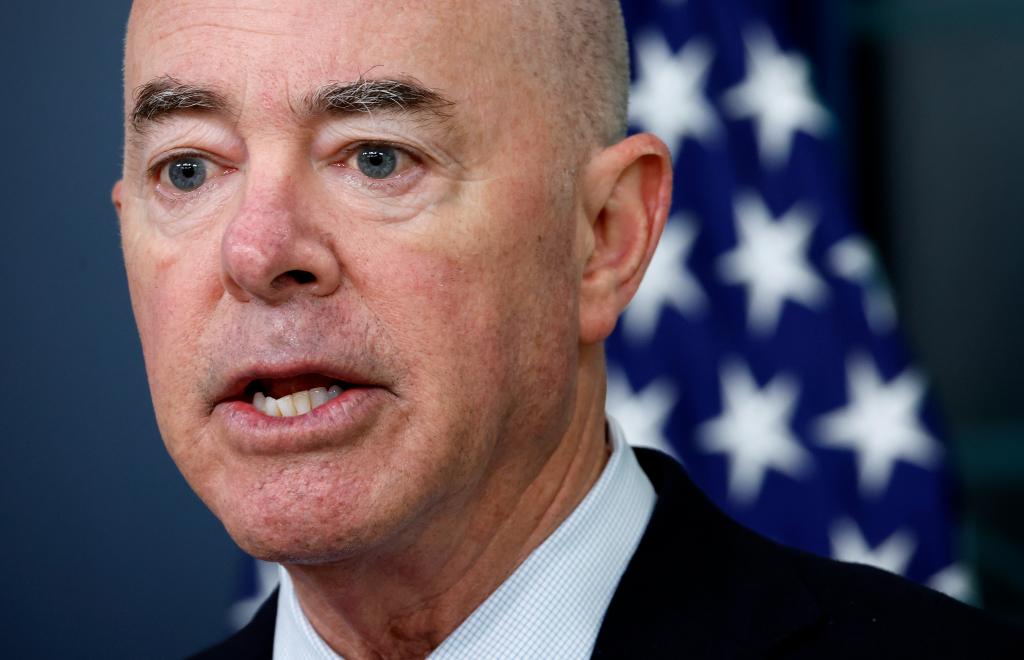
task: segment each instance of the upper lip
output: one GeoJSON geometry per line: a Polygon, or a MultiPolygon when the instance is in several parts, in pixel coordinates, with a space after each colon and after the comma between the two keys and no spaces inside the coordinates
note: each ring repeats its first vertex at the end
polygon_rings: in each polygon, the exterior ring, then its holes
{"type": "Polygon", "coordinates": [[[355,385],[370,386],[377,385],[368,374],[358,369],[317,362],[295,362],[276,364],[256,364],[233,370],[224,376],[221,386],[214,397],[215,405],[225,401],[241,399],[246,393],[245,389],[254,381],[264,379],[287,379],[309,374],[318,374],[336,380],[355,385]]]}

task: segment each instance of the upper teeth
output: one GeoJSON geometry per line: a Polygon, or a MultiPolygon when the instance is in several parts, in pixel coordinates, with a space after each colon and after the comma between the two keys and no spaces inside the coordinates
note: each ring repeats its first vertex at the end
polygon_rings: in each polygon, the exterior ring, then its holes
{"type": "Polygon", "coordinates": [[[253,399],[252,405],[258,410],[269,416],[290,417],[303,414],[326,403],[340,395],[344,391],[340,385],[333,385],[329,388],[319,387],[308,390],[293,393],[277,399],[266,396],[261,392],[257,392],[253,399]]]}

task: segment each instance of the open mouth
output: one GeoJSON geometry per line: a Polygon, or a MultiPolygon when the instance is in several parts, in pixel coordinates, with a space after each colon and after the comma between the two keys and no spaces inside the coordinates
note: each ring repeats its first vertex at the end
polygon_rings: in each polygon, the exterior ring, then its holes
{"type": "Polygon", "coordinates": [[[273,378],[252,380],[245,388],[243,400],[249,401],[256,410],[270,417],[292,417],[305,414],[329,402],[357,385],[318,374],[308,374],[289,378],[273,378]]]}

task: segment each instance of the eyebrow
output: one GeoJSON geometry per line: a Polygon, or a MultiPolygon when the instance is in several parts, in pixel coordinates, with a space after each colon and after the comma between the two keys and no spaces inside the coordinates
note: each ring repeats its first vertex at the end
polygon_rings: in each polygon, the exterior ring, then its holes
{"type": "Polygon", "coordinates": [[[135,91],[133,108],[129,115],[131,126],[138,132],[142,132],[148,124],[154,123],[172,114],[185,111],[230,112],[231,106],[225,96],[216,90],[182,83],[176,79],[169,76],[163,76],[143,84],[135,91]]]}
{"type": "Polygon", "coordinates": [[[455,104],[437,91],[426,87],[414,80],[378,79],[366,79],[361,77],[353,82],[334,82],[323,85],[307,97],[305,105],[309,114],[351,114],[358,113],[371,114],[375,111],[422,114],[442,123],[452,117],[450,110],[455,104]]]}
{"type": "MultiPolygon", "coordinates": [[[[376,111],[405,113],[425,115],[434,120],[444,122],[452,117],[450,110],[455,104],[437,91],[424,86],[414,79],[366,79],[361,77],[353,82],[332,82],[322,85],[305,98],[304,109],[307,114],[371,114],[376,111]]],[[[215,89],[184,83],[170,76],[161,76],[142,85],[135,91],[133,107],[129,115],[131,125],[137,133],[143,133],[147,126],[176,113],[192,111],[232,114],[233,108],[225,95],[215,89]]]]}

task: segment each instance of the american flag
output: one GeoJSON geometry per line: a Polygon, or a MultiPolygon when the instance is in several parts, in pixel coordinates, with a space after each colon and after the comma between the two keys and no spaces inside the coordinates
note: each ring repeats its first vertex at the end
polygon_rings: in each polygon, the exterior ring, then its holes
{"type": "Polygon", "coordinates": [[[854,228],[836,160],[835,118],[815,92],[810,60],[795,49],[783,2],[776,0],[634,0],[623,5],[630,36],[633,74],[629,115],[631,128],[656,133],[672,149],[676,181],[673,211],[644,283],[609,342],[609,408],[633,443],[657,447],[680,458],[696,482],[734,518],[778,541],[826,556],[875,565],[963,598],[968,596],[969,579],[953,553],[947,452],[921,373],[912,366],[898,331],[895,309],[872,247],[854,228]]]}

